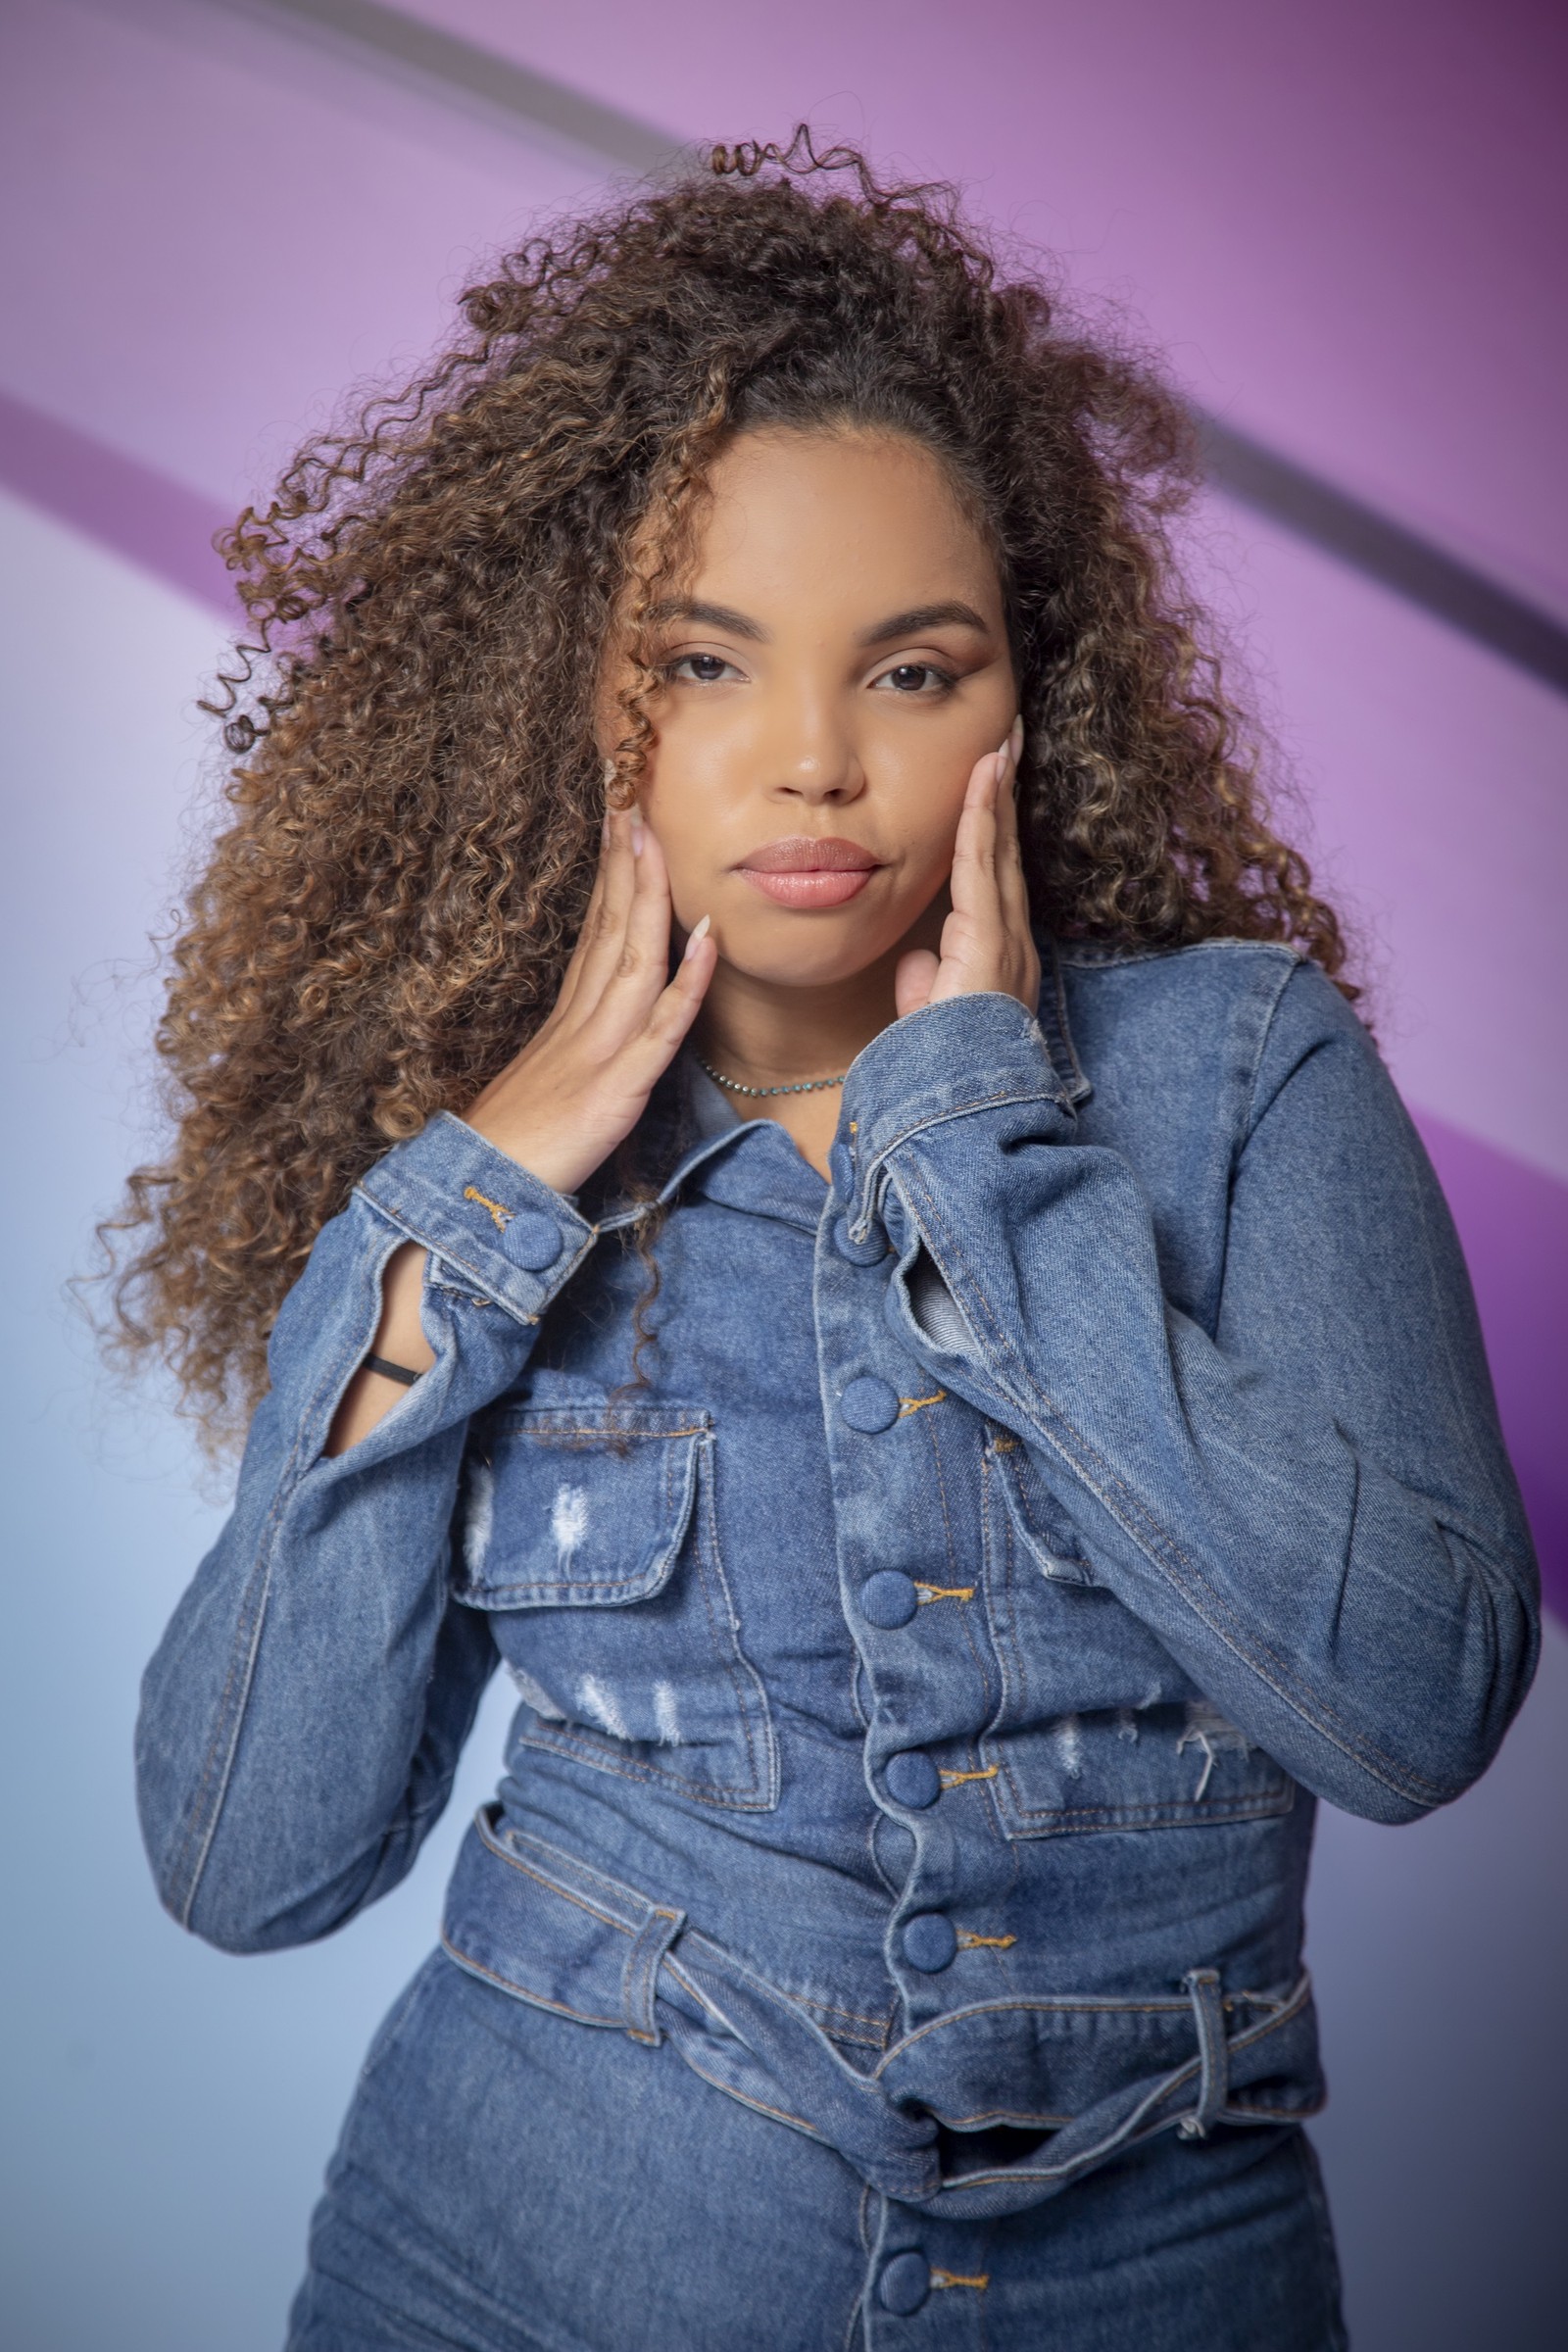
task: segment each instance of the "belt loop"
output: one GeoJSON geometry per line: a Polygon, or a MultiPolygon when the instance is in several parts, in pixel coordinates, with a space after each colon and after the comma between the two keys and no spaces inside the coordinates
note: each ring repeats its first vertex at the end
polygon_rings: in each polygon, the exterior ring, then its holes
{"type": "Polygon", "coordinates": [[[655,2011],[657,1974],[666,1952],[685,1925],[685,1912],[657,1906],[651,1912],[634,1938],[624,1966],[621,1990],[622,2012],[628,2036],[656,2047],[662,2038],[655,2011]]]}
{"type": "Polygon", "coordinates": [[[1182,2137],[1195,2140],[1205,2138],[1228,2101],[1228,2048],[1218,1971],[1210,1967],[1187,1971],[1183,1980],[1193,2004],[1200,2061],[1198,2102],[1195,2110],[1181,2117],[1177,2130],[1182,2137]]]}

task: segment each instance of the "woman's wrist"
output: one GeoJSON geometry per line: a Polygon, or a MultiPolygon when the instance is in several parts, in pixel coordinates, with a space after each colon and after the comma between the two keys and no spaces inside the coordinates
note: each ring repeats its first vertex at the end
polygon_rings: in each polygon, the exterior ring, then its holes
{"type": "MultiPolygon", "coordinates": [[[[382,1274],[382,1314],[367,1355],[379,1356],[418,1376],[436,1361],[423,1330],[420,1309],[427,1252],[416,1243],[406,1243],[393,1252],[382,1274]]],[[[401,1398],[400,1384],[368,1369],[363,1358],[361,1367],[347,1389],[333,1420],[325,1449],[328,1457],[343,1453],[364,1439],[401,1398]]]]}
{"type": "Polygon", "coordinates": [[[599,1159],[586,1159],[582,1138],[554,1137],[509,1125],[506,1121],[476,1104],[462,1115],[464,1122],[492,1147],[509,1156],[522,1171],[552,1191],[570,1199],[599,1163],[599,1159]]]}

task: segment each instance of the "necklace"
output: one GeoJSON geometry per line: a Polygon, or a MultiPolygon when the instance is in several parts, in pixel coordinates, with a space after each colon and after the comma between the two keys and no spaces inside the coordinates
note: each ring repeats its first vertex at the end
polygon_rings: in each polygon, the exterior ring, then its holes
{"type": "Polygon", "coordinates": [[[717,1071],[700,1056],[694,1056],[705,1073],[722,1088],[748,1098],[770,1097],[824,1090],[842,1086],[848,1073],[840,1073],[835,1076],[792,1084],[758,1087],[744,1084],[717,1071]]]}

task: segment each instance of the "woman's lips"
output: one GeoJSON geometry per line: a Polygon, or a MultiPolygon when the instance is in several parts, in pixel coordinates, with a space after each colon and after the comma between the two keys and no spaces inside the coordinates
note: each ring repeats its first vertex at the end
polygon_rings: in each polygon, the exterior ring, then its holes
{"type": "Polygon", "coordinates": [[[737,869],[748,883],[777,904],[799,910],[840,907],[860,894],[880,862],[859,845],[839,839],[797,839],[775,842],[750,855],[737,869]]]}

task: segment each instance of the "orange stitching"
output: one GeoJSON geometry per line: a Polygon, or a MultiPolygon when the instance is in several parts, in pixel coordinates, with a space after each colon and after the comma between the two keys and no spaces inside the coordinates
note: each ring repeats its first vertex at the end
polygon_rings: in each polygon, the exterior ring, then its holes
{"type": "Polygon", "coordinates": [[[800,2131],[815,2140],[823,2136],[811,2123],[787,2111],[736,2090],[720,2077],[710,2073],[683,2051],[685,2062],[698,2076],[759,2113],[775,2119],[800,2131]]]}
{"type": "Polygon", "coordinates": [[[1000,1768],[995,1764],[983,1770],[939,1771],[939,1779],[943,1789],[967,1783],[988,1781],[998,1775],[1000,1768]]]}
{"type": "Polygon", "coordinates": [[[997,2125],[1028,2130],[1059,2130],[1074,2119],[1069,2116],[1036,2112],[1027,2113],[1008,2110],[988,2110],[954,2119],[945,2117],[943,2121],[956,2131],[974,2131],[997,2125]]]}
{"type": "Polygon", "coordinates": [[[932,1395],[927,1396],[900,1398],[900,1412],[902,1418],[926,1406],[946,1399],[948,1392],[940,1389],[932,1395]]]}
{"type": "Polygon", "coordinates": [[[929,2275],[930,2285],[937,2288],[966,2287],[982,2291],[989,2286],[989,2274],[968,2276],[950,2273],[944,2270],[933,2268],[929,2275]]]}
{"type": "Polygon", "coordinates": [[[953,1598],[966,1602],[972,1599],[976,1589],[972,1586],[957,1588],[940,1588],[914,1579],[921,1605],[935,1600],[953,1598]]]}
{"type": "Polygon", "coordinates": [[[514,1214],[511,1210],[484,1196],[470,1184],[465,1188],[463,1198],[485,1207],[489,1212],[498,1231],[504,1231],[514,1214]]]}
{"type": "Polygon", "coordinates": [[[637,1931],[606,1910],[600,1908],[526,1862],[520,1855],[500,1846],[481,1833],[482,1840],[490,1852],[554,1894],[584,1910],[591,1916],[633,1938],[637,1931]]]}
{"type": "MultiPolygon", "coordinates": [[[[1013,1996],[966,2004],[961,2010],[939,2016],[900,2038],[873,2071],[870,2080],[880,2081],[891,2064],[925,2039],[974,2018],[1035,2014],[1043,2016],[1130,2017],[1176,2017],[1191,2013],[1191,2002],[1180,1998],[1154,1998],[1137,2001],[1108,1996],[1013,1996]]],[[[1228,2038],[1233,2052],[1249,2049],[1296,2017],[1311,1995],[1311,1979],[1304,1970],[1293,1987],[1288,2000],[1271,2015],[1228,2038]]],[[[1197,2075],[1200,2061],[1193,2059],[1173,2086],[1197,2075]]],[[[1236,1998],[1258,1999],[1258,1995],[1240,1995],[1236,1998]]]]}
{"type": "Polygon", "coordinates": [[[531,2004],[567,2018],[593,2026],[619,2026],[620,2019],[608,2019],[576,2010],[522,1987],[462,1952],[443,1931],[439,1938],[441,1946],[451,1957],[455,1965],[489,1982],[531,2004]]]}
{"type": "Polygon", "coordinates": [[[967,1933],[960,1933],[957,1937],[958,1947],[965,1949],[992,1948],[1003,1950],[1010,1948],[1018,1939],[1010,1934],[1003,1936],[988,1936],[967,1933]]]}

